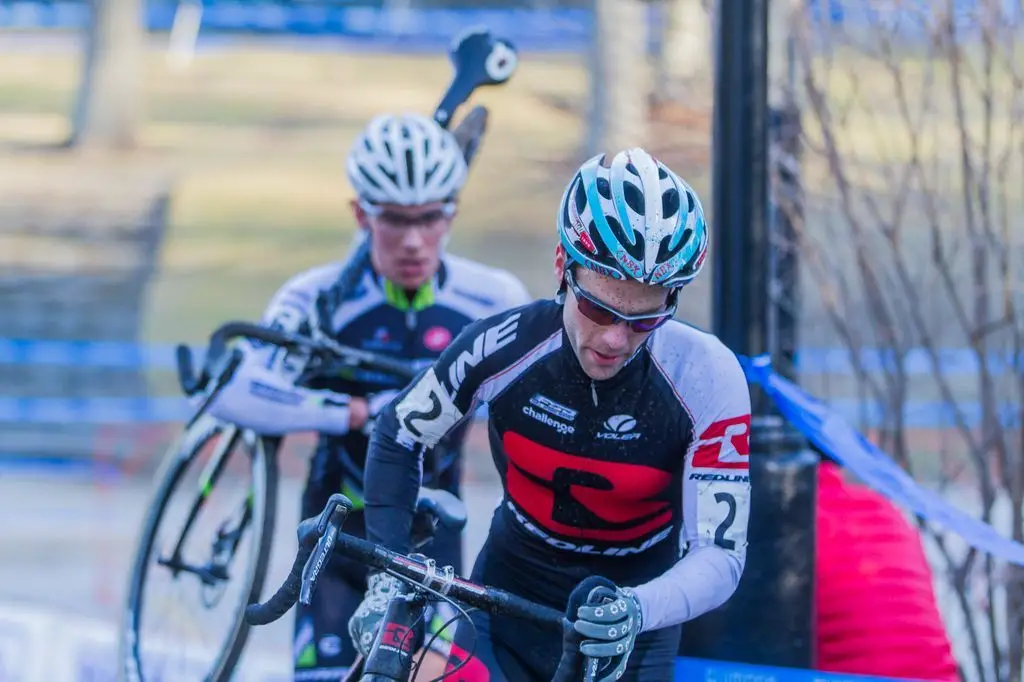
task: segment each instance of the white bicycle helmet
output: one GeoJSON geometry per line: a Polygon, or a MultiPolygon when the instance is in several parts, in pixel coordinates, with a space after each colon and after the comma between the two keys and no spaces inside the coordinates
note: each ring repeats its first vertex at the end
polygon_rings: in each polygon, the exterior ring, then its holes
{"type": "Polygon", "coordinates": [[[701,270],[707,253],[708,232],[701,203],[691,187],[662,163],[639,147],[616,154],[609,166],[605,164],[605,154],[594,156],[583,164],[567,187],[560,205],[558,228],[560,239],[570,260],[604,275],[622,280],[631,279],[654,285],[679,288],[691,281],[701,270]]]}
{"type": "Polygon", "coordinates": [[[349,181],[359,197],[373,203],[385,203],[409,206],[453,199],[463,185],[467,172],[465,160],[454,136],[431,119],[417,114],[381,115],[374,118],[355,141],[347,158],[346,169],[349,181]]]}

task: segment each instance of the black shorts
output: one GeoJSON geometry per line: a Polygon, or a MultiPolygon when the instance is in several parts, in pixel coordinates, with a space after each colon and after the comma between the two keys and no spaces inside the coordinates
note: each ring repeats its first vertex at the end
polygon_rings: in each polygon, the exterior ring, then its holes
{"type": "MultiPolygon", "coordinates": [[[[550,682],[562,654],[562,633],[512,618],[493,616],[476,610],[471,615],[472,626],[463,620],[458,624],[448,661],[448,671],[462,665],[449,679],[456,682],[550,682]]],[[[681,628],[677,626],[640,634],[621,682],[664,682],[673,679],[681,628]]],[[[516,570],[505,562],[492,559],[485,547],[475,563],[472,581],[511,591],[510,586],[516,581],[510,572],[516,570]]],[[[551,605],[556,608],[564,608],[565,604],[551,605]]]]}

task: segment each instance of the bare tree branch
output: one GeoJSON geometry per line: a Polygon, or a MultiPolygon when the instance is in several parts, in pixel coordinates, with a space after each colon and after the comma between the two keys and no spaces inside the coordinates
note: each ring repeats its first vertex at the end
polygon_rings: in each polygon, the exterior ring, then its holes
{"type": "MultiPolygon", "coordinates": [[[[937,478],[937,485],[952,497],[962,497],[966,485],[975,485],[982,520],[990,523],[1009,501],[1013,536],[1024,535],[1024,378],[1022,293],[1018,258],[1024,258],[1024,230],[1019,229],[1024,208],[1024,65],[1018,41],[1023,32],[1009,19],[1007,2],[981,0],[972,14],[956,13],[953,0],[937,3],[900,3],[896,15],[867,11],[868,23],[854,26],[801,26],[794,31],[806,109],[804,157],[805,196],[813,196],[800,232],[802,260],[821,290],[820,311],[852,360],[854,392],[882,408],[874,439],[906,468],[937,478]],[[913,401],[937,398],[950,422],[927,453],[908,420],[913,401]],[[868,347],[882,362],[866,365],[868,347]],[[970,361],[956,367],[949,363],[950,356],[970,361]]],[[[972,679],[1020,682],[1024,643],[1024,574],[974,550],[951,552],[948,535],[931,531],[955,603],[946,606],[960,615],[964,674],[972,679]]]]}

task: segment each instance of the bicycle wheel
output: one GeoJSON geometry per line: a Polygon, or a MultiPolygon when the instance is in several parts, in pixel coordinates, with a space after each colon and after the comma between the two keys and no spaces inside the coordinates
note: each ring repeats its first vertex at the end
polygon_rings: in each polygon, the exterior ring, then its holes
{"type": "MultiPolygon", "coordinates": [[[[188,596],[197,591],[200,597],[199,606],[210,610],[219,604],[230,583],[240,587],[240,597],[227,614],[223,637],[203,639],[203,660],[187,662],[189,679],[223,682],[229,679],[245,645],[250,630],[243,617],[246,604],[258,600],[266,575],[272,541],[278,481],[276,442],[261,438],[204,415],[189,427],[167,453],[156,479],[157,486],[139,535],[119,637],[119,681],[141,682],[166,677],[158,671],[148,673],[143,659],[152,655],[155,661],[166,660],[174,646],[141,632],[147,608],[164,604],[157,598],[148,603],[145,587],[170,574],[173,583],[188,596]],[[188,544],[193,535],[203,540],[210,537],[198,522],[223,472],[243,467],[252,473],[233,517],[217,526],[205,566],[187,563],[193,553],[188,544]],[[174,494],[185,495],[189,510],[183,523],[172,526],[169,542],[164,543],[160,532],[174,494]],[[188,488],[186,474],[206,460],[196,487],[188,488]],[[244,557],[250,562],[241,574],[233,576],[236,559],[244,557]],[[239,551],[248,539],[248,551],[239,551]],[[212,454],[205,454],[212,443],[212,454]]],[[[179,598],[164,601],[181,613],[196,613],[192,602],[179,598]]],[[[230,489],[234,478],[227,477],[220,487],[230,489]]]]}

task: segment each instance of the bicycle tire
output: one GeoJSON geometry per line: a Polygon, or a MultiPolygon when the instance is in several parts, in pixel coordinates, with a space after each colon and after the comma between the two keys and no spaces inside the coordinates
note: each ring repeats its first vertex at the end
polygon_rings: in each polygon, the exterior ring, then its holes
{"type": "MultiPolygon", "coordinates": [[[[145,682],[139,654],[139,626],[144,602],[142,595],[148,569],[154,564],[152,554],[157,531],[170,499],[182,477],[203,447],[218,435],[223,437],[238,428],[204,416],[191,425],[168,450],[155,479],[157,483],[136,543],[123,617],[118,636],[118,682],[145,682]]],[[[271,552],[275,519],[278,478],[276,443],[256,436],[250,448],[244,433],[238,432],[236,442],[226,457],[238,456],[239,450],[250,456],[253,486],[253,518],[249,525],[258,532],[248,552],[252,562],[244,577],[246,599],[239,600],[227,638],[205,677],[205,682],[228,682],[243,651],[251,628],[244,620],[245,605],[259,598],[265,581],[271,552]]]]}

